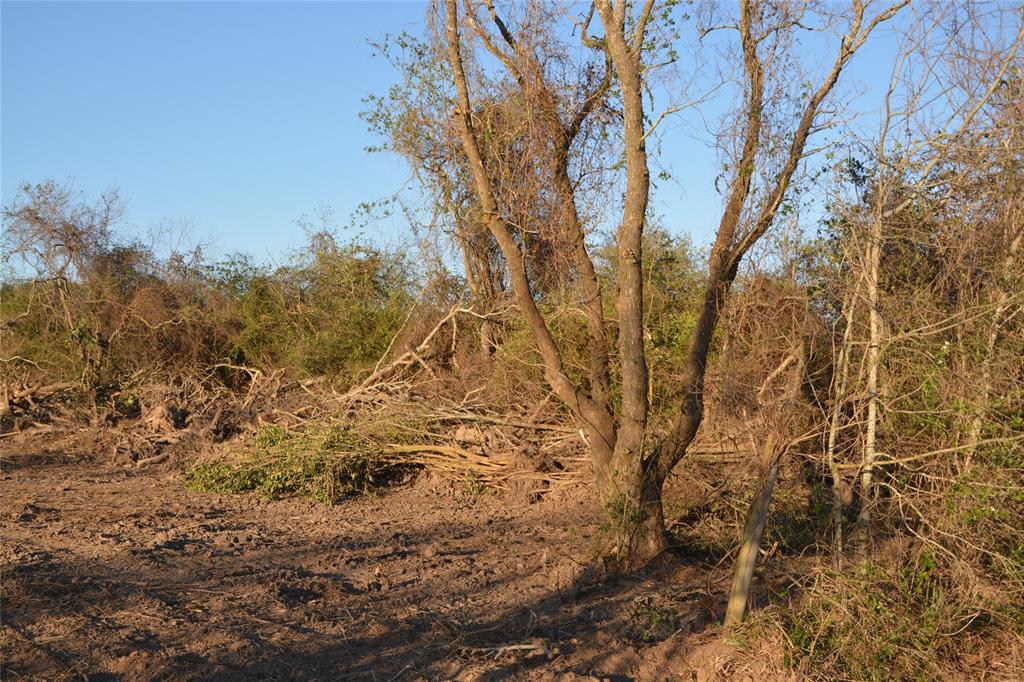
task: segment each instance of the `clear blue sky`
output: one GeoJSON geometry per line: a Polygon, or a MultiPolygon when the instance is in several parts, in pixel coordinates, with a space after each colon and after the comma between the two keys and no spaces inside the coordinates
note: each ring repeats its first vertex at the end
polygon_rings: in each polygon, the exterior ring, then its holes
{"type": "Polygon", "coordinates": [[[362,151],[369,142],[358,114],[365,93],[383,90],[393,76],[382,60],[372,59],[365,38],[413,27],[425,14],[421,3],[3,2],[2,8],[2,189],[5,200],[23,181],[70,180],[89,193],[117,186],[128,203],[128,220],[140,231],[164,220],[195,222],[197,237],[215,236],[217,251],[245,250],[262,257],[302,243],[302,234],[292,221],[327,203],[343,222],[358,203],[396,191],[406,176],[398,160],[362,151]]]}
{"type": "MultiPolygon", "coordinates": [[[[5,201],[24,181],[37,182],[52,176],[93,194],[117,186],[128,203],[127,229],[140,235],[162,221],[194,223],[194,237],[214,240],[214,253],[246,251],[262,259],[277,259],[304,240],[294,221],[323,204],[332,207],[343,224],[359,203],[395,193],[408,175],[400,159],[363,151],[372,141],[358,115],[367,92],[383,92],[395,76],[383,59],[372,59],[366,40],[405,29],[419,34],[427,5],[418,2],[2,2],[2,193],[5,201]]],[[[679,182],[661,188],[654,204],[676,231],[690,231],[701,244],[715,225],[720,205],[712,185],[719,166],[712,153],[679,130],[670,137],[665,151],[679,182]]],[[[373,236],[394,242],[402,236],[398,218],[368,229],[373,236]]],[[[861,59],[860,73],[889,73],[878,50],[861,59]]]]}

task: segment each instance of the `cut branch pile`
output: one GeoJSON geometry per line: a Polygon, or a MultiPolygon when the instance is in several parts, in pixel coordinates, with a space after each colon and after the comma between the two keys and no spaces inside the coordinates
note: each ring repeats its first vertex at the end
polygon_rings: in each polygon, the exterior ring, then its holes
{"type": "Polygon", "coordinates": [[[542,421],[512,412],[500,414],[467,398],[457,402],[432,393],[420,393],[403,381],[364,389],[358,395],[346,394],[342,399],[346,408],[343,423],[373,439],[383,430],[392,436],[381,448],[380,453],[396,464],[419,466],[449,475],[468,477],[493,487],[505,488],[512,479],[535,482],[545,488],[582,480],[589,468],[583,442],[577,430],[567,423],[542,421]]]}

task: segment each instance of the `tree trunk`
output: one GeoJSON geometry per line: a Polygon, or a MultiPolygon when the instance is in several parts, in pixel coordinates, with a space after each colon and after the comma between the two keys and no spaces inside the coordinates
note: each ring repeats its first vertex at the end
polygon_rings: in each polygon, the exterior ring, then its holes
{"type": "Polygon", "coordinates": [[[597,480],[607,526],[607,553],[617,559],[622,568],[629,569],[649,561],[668,548],[668,540],[666,536],[661,494],[663,482],[652,476],[644,476],[641,468],[620,461],[620,466],[613,468],[605,478],[597,480]]]}
{"type": "Polygon", "coordinates": [[[826,461],[832,480],[832,499],[831,522],[833,533],[833,552],[837,559],[843,554],[843,477],[836,458],[836,449],[843,407],[846,403],[846,395],[849,378],[851,339],[857,292],[856,288],[849,292],[843,303],[843,311],[845,323],[842,340],[839,348],[832,388],[832,402],[829,418],[829,426],[826,455],[826,461]]]}
{"type": "Polygon", "coordinates": [[[881,192],[867,245],[866,282],[869,319],[869,341],[866,360],[867,377],[866,388],[868,394],[865,441],[862,464],[860,500],[861,505],[858,516],[859,540],[862,547],[866,546],[877,487],[874,478],[874,468],[877,458],[878,388],[881,335],[881,319],[879,313],[879,284],[881,255],[883,195],[881,192]]]}
{"type": "Polygon", "coordinates": [[[753,575],[763,536],[770,504],[778,474],[782,452],[775,452],[775,436],[769,435],[764,447],[764,453],[768,468],[760,489],[750,506],[746,522],[727,608],[724,625],[728,629],[741,622],[746,611],[753,575]]]}
{"type": "Polygon", "coordinates": [[[626,2],[610,3],[606,0],[596,4],[606,36],[608,54],[618,75],[622,94],[626,183],[622,217],[617,236],[618,260],[616,307],[618,315],[618,344],[622,393],[621,410],[610,469],[598,482],[605,512],[619,556],[630,563],[647,561],[666,547],[661,497],[662,476],[645,462],[645,440],[648,424],[648,371],[644,341],[643,306],[642,240],[649,198],[649,173],[644,118],[641,49],[646,18],[640,18],[631,43],[626,34],[626,2]]]}
{"type": "MultiPolygon", "coordinates": [[[[996,304],[988,330],[985,353],[981,363],[980,384],[968,435],[966,456],[964,463],[964,471],[970,468],[973,456],[981,439],[981,434],[984,416],[987,410],[992,388],[992,362],[997,343],[1007,310],[1010,297],[1004,288],[999,286],[996,293],[996,304]]],[[[1017,262],[1024,237],[1024,227],[1018,226],[1016,234],[1010,243],[1007,255],[1002,265],[1000,280],[1006,280],[1011,276],[1013,263],[1017,262]]],[[[1008,216],[1014,214],[1008,209],[1008,216]]]]}

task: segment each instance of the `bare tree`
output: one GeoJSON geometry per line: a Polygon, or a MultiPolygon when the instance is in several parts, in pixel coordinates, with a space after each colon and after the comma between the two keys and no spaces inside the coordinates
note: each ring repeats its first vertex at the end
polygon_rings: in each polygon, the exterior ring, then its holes
{"type": "Polygon", "coordinates": [[[84,199],[71,188],[49,180],[36,185],[24,185],[18,196],[3,208],[3,259],[15,273],[26,275],[43,291],[39,304],[51,309],[53,319],[60,321],[61,333],[77,354],[81,369],[80,381],[87,390],[95,387],[110,339],[110,330],[103,328],[89,309],[89,297],[82,292],[81,282],[111,247],[111,231],[122,215],[122,205],[116,190],[106,193],[93,203],[84,199]]]}
{"type": "MultiPolygon", "coordinates": [[[[926,194],[942,185],[950,186],[950,179],[938,180],[933,173],[975,126],[977,118],[1001,86],[1024,39],[1024,28],[1018,30],[1006,53],[988,52],[986,79],[967,89],[948,83],[942,92],[948,105],[937,122],[931,118],[927,101],[934,101],[936,72],[932,65],[919,74],[910,71],[913,64],[937,64],[938,56],[921,52],[929,47],[929,37],[949,19],[959,17],[954,8],[947,14],[929,14],[911,25],[903,49],[897,59],[885,98],[883,113],[871,157],[875,167],[865,206],[858,207],[848,218],[851,234],[850,262],[856,271],[846,299],[846,328],[839,353],[839,394],[845,393],[851,344],[859,342],[850,335],[855,306],[861,301],[868,315],[863,363],[864,429],[860,476],[859,538],[862,546],[866,543],[877,493],[876,468],[880,458],[879,427],[883,400],[881,381],[887,326],[883,316],[883,259],[887,246],[925,230],[929,222],[921,207],[931,200],[926,194]],[[923,132],[908,138],[915,122],[923,132]],[[923,123],[914,121],[919,117],[927,117],[923,123]]],[[[833,411],[828,455],[835,474],[834,447],[839,412],[833,411]]],[[[1006,299],[997,296],[995,318],[1002,319],[1006,299]]],[[[900,335],[904,341],[914,333],[934,334],[934,327],[916,331],[904,330],[900,335]]],[[[1011,235],[1005,262],[1013,261],[1014,240],[1011,235]]],[[[984,364],[980,391],[987,394],[984,364]]],[[[981,425],[973,418],[972,433],[981,425]]],[[[890,404],[897,396],[885,397],[890,404]]],[[[978,442],[976,434],[968,440],[978,442]]],[[[839,523],[839,510],[834,522],[839,523]]]]}

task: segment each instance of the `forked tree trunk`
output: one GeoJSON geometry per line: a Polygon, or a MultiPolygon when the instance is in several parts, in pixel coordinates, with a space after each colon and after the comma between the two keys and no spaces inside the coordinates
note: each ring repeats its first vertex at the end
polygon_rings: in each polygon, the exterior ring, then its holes
{"type": "MultiPolygon", "coordinates": [[[[470,98],[461,54],[457,0],[445,0],[447,55],[457,93],[453,115],[477,192],[482,218],[504,255],[519,308],[530,330],[544,365],[545,379],[578,419],[588,440],[598,487],[616,551],[627,565],[639,564],[660,552],[667,546],[661,498],[663,484],[694,438],[703,416],[704,379],[711,341],[743,256],[771,227],[801,160],[821,104],[834,87],[843,68],[878,23],[889,20],[908,0],[900,0],[864,25],[865,4],[857,3],[831,69],[808,99],[779,170],[759,209],[751,212],[751,180],[759,173],[765,75],[757,47],[774,32],[763,27],[765,4],[752,0],[741,2],[740,29],[746,78],[741,153],[713,250],[704,305],[689,347],[686,373],[680,387],[684,402],[669,434],[657,444],[651,442],[649,431],[649,384],[643,325],[642,240],[650,187],[643,102],[645,66],[643,62],[647,23],[655,13],[655,0],[644,0],[635,16],[628,0],[596,0],[594,6],[604,28],[604,41],[589,41],[583,34],[584,43],[603,47],[612,63],[621,92],[626,185],[621,222],[617,234],[618,258],[616,305],[621,406],[616,415],[602,383],[608,355],[605,349],[591,348],[592,385],[589,392],[566,374],[559,348],[531,292],[529,277],[513,226],[505,219],[486,169],[474,128],[470,98]],[[753,220],[745,231],[739,229],[747,212],[753,220]]],[[[587,268],[581,269],[586,286],[591,344],[605,342],[599,300],[600,290],[587,268]]],[[[567,224],[580,233],[574,241],[577,263],[589,262],[580,224],[567,224]]],[[[518,70],[511,55],[498,49],[478,30],[488,49],[514,72],[518,70]]],[[[504,22],[495,22],[508,47],[514,51],[516,42],[504,22]]],[[[568,131],[578,130],[579,115],[568,131]]],[[[493,18],[494,7],[485,3],[493,18]]]]}
{"type": "Polygon", "coordinates": [[[704,382],[711,341],[744,255],[772,226],[802,158],[821,106],[836,84],[842,71],[876,26],[892,18],[909,0],[900,0],[865,23],[865,5],[858,2],[832,67],[808,100],[798,122],[781,168],[747,230],[741,230],[744,214],[751,206],[751,181],[756,174],[762,142],[765,71],[758,49],[768,33],[761,31],[765,4],[751,0],[741,1],[739,29],[742,46],[746,88],[740,154],[712,251],[703,307],[691,338],[685,374],[680,386],[684,401],[668,436],[655,447],[645,442],[642,427],[647,421],[647,369],[643,353],[640,237],[644,218],[635,208],[646,205],[647,159],[644,144],[641,47],[645,25],[654,5],[650,0],[644,3],[633,32],[633,45],[626,40],[626,1],[599,0],[596,4],[604,29],[607,48],[622,87],[627,183],[623,220],[619,233],[619,292],[618,299],[620,360],[622,367],[623,405],[613,464],[616,474],[608,481],[632,487],[618,488],[605,481],[602,498],[616,502],[610,508],[626,525],[620,532],[620,541],[643,560],[645,552],[658,552],[666,545],[661,498],[662,485],[694,440],[704,415],[704,382]]]}

